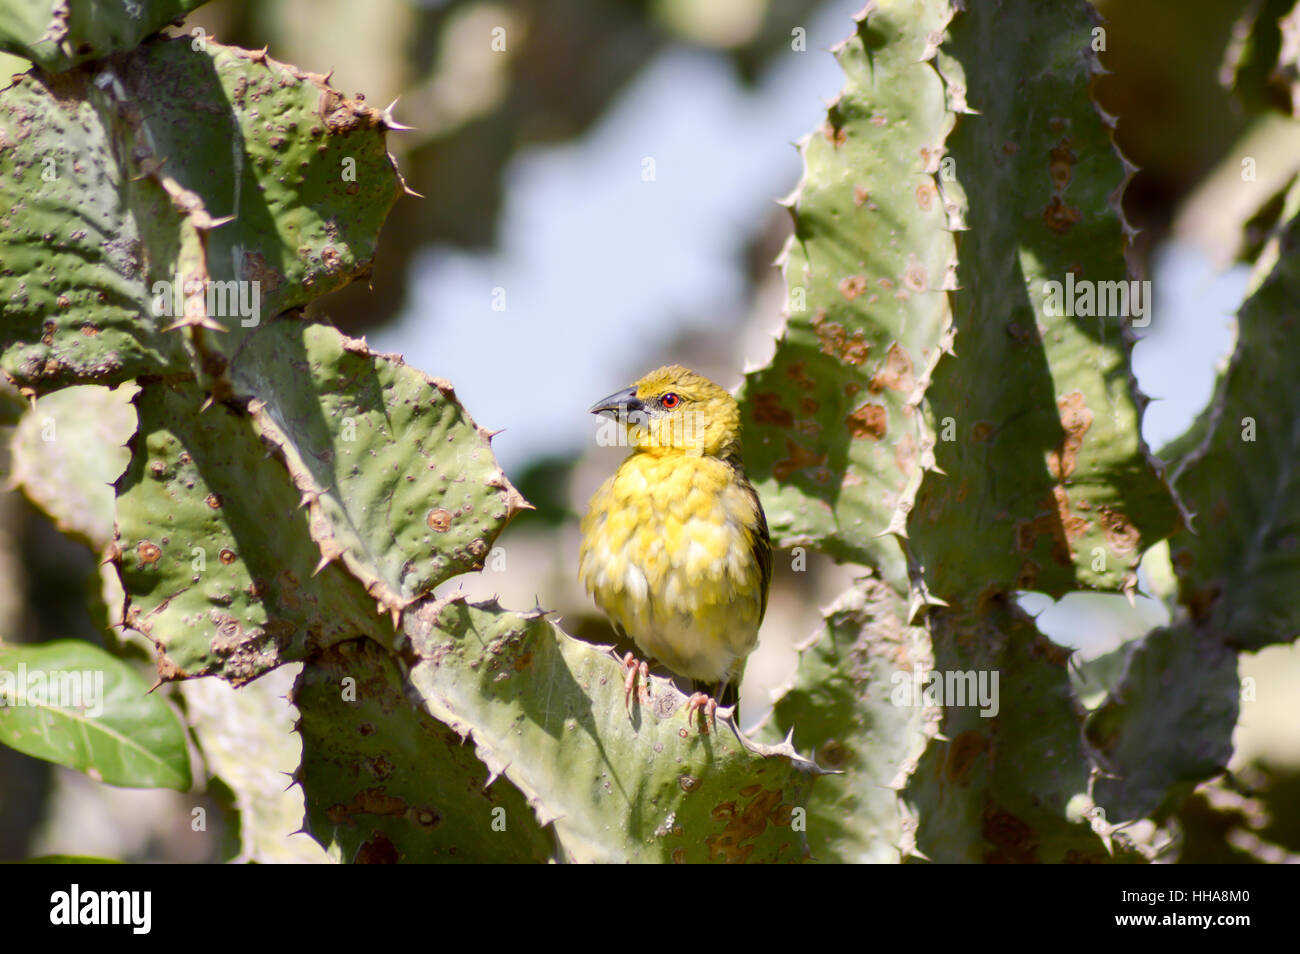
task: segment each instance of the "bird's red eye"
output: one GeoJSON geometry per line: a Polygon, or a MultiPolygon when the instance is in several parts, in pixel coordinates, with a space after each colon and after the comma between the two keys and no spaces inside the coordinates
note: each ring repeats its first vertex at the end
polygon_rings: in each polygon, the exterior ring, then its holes
{"type": "Polygon", "coordinates": [[[680,396],[675,393],[670,392],[663,395],[660,399],[660,405],[665,409],[672,409],[676,407],[680,404],[681,400],[680,396]]]}

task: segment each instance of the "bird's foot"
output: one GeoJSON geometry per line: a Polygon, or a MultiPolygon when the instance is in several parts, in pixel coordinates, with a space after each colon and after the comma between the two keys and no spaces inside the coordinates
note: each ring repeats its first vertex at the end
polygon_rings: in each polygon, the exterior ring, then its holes
{"type": "Polygon", "coordinates": [[[718,706],[717,700],[703,692],[695,692],[688,699],[685,707],[688,725],[695,711],[700,709],[704,714],[704,718],[701,723],[701,733],[706,735],[711,727],[716,728],[716,710],[718,706]]]}
{"type": "Polygon", "coordinates": [[[625,679],[625,708],[630,716],[631,710],[630,702],[639,675],[641,683],[641,689],[639,697],[642,701],[649,702],[651,698],[649,688],[649,663],[645,661],[638,661],[632,652],[627,652],[623,659],[623,665],[627,671],[625,679]]]}

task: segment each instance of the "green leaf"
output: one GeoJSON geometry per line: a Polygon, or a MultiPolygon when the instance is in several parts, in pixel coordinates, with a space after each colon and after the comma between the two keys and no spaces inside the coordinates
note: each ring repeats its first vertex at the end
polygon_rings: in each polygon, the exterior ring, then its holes
{"type": "Polygon", "coordinates": [[[163,696],[149,693],[149,686],[127,664],[90,644],[73,639],[35,645],[0,644],[0,732],[0,742],[34,757],[76,769],[97,780],[124,787],[164,787],[186,792],[191,782],[185,732],[163,696]]]}

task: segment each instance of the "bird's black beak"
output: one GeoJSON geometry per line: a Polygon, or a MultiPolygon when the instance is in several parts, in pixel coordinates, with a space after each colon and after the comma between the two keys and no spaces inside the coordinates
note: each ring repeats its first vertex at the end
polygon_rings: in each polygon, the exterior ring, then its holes
{"type": "Polygon", "coordinates": [[[591,414],[603,414],[617,420],[620,416],[631,418],[635,413],[644,411],[644,404],[636,397],[636,387],[630,387],[610,395],[598,402],[589,409],[591,414]]]}

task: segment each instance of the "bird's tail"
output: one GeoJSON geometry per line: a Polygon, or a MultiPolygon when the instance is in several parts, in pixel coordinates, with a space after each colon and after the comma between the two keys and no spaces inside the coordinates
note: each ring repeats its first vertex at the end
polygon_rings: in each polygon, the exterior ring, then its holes
{"type": "Polygon", "coordinates": [[[706,683],[699,680],[693,680],[693,690],[699,692],[703,692],[712,696],[717,702],[719,706],[725,707],[736,706],[738,713],[739,695],[739,688],[743,678],[747,659],[742,657],[734,662],[728,673],[716,683],[706,683]]]}

